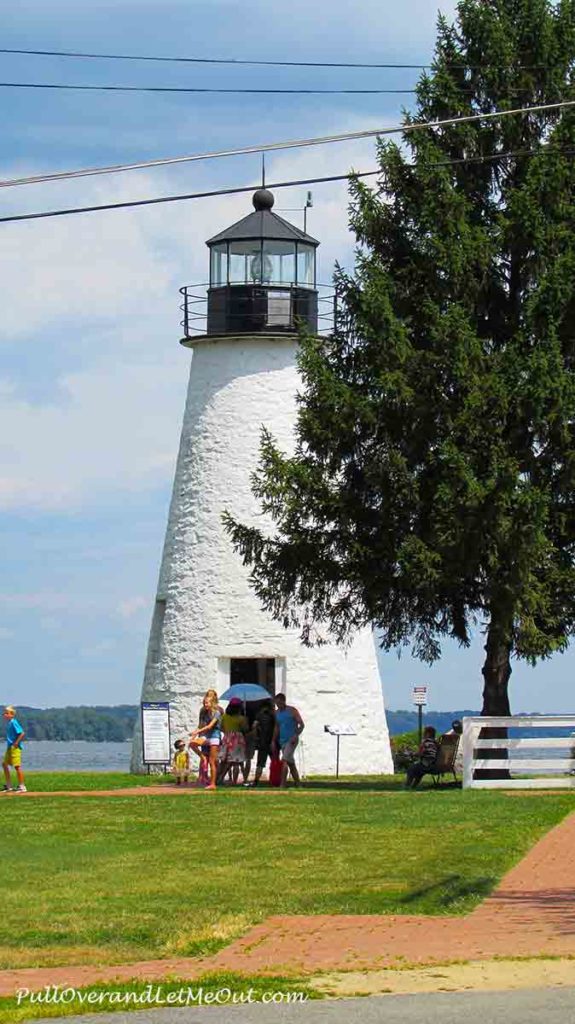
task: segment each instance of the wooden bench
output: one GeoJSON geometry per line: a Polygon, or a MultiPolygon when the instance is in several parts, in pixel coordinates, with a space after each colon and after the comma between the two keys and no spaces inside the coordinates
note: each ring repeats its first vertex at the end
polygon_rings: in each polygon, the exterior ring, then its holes
{"type": "Polygon", "coordinates": [[[443,775],[451,773],[455,782],[457,782],[457,778],[455,768],[455,763],[461,737],[453,732],[442,736],[439,741],[439,750],[437,758],[433,766],[427,772],[432,776],[434,785],[438,786],[443,775]]]}

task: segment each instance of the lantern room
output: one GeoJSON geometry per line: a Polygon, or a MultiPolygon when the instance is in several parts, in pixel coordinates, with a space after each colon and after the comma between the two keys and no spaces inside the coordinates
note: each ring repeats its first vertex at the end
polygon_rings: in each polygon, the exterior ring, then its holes
{"type": "Polygon", "coordinates": [[[260,188],[253,195],[254,212],[207,241],[210,252],[210,278],[208,296],[207,335],[236,334],[261,334],[296,333],[302,325],[316,333],[318,318],[318,299],[316,285],[316,250],[319,242],[273,212],[274,196],[268,189],[260,188]]]}

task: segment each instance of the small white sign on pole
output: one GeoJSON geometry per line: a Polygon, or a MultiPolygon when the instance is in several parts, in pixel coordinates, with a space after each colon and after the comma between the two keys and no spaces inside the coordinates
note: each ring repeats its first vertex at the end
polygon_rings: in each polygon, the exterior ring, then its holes
{"type": "Polygon", "coordinates": [[[413,701],[414,705],[419,706],[426,706],[427,704],[428,690],[427,686],[413,686],[413,701]]]}
{"type": "Polygon", "coordinates": [[[143,752],[143,763],[151,765],[165,765],[171,762],[170,724],[169,713],[169,702],[141,702],[143,752]]]}
{"type": "Polygon", "coordinates": [[[339,777],[340,743],[341,736],[353,736],[357,735],[356,729],[351,725],[347,723],[336,723],[338,724],[324,725],[324,731],[332,735],[336,736],[336,778],[339,777]]]}

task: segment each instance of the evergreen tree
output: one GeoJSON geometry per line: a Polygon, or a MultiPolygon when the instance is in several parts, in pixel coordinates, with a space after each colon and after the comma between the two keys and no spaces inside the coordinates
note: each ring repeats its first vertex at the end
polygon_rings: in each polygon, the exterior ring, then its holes
{"type": "Polygon", "coordinates": [[[367,622],[378,628],[385,650],[410,643],[416,655],[429,663],[440,656],[442,639],[449,636],[468,646],[475,625],[486,633],[483,714],[509,714],[508,687],[513,656],[532,662],[566,648],[575,623],[575,208],[574,197],[575,109],[571,107],[419,129],[413,125],[575,99],[575,0],[461,0],[454,26],[440,18],[434,64],[418,85],[416,113],[406,116],[402,144],[379,142],[380,180],[375,190],[352,178],[351,225],[359,242],[355,274],[335,273],[343,308],[334,333],[328,338],[302,337],[300,365],[303,380],[294,457],[286,457],[265,433],[254,488],[276,532],[247,527],[226,516],[227,529],[251,572],[252,583],[265,608],[287,626],[300,625],[304,642],[317,642],[323,626],[340,641],[367,622]]]}

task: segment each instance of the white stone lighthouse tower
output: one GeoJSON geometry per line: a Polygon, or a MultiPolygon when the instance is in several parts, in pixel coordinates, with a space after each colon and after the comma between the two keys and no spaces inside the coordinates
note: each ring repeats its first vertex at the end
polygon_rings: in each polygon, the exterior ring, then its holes
{"type": "MultiPolygon", "coordinates": [[[[245,523],[262,521],[249,479],[258,462],[261,428],[265,424],[285,451],[292,448],[296,412],[298,323],[303,321],[317,331],[316,249],[320,243],[272,212],[273,195],[262,188],[253,197],[254,212],[210,240],[210,279],[206,333],[192,338],[191,292],[184,288],[186,344],[193,352],[188,394],[146,662],[142,701],[170,701],[172,740],[186,736],[196,724],[204,691],[212,686],[220,694],[235,682],[256,682],[272,693],[283,691],[304,717],[305,728],[299,750],[300,766],[306,774],[334,773],[336,741],[324,726],[345,723],[357,732],[341,739],[340,768],[341,774],[380,773],[393,771],[380,677],[371,630],[362,631],[348,651],[330,645],[311,650],[302,646],[295,631],[286,631],[262,610],[247,581],[247,573],[224,530],[221,517],[225,509],[245,523]]],[[[133,747],[132,770],[142,771],[141,731],[138,725],[133,747]]]]}

